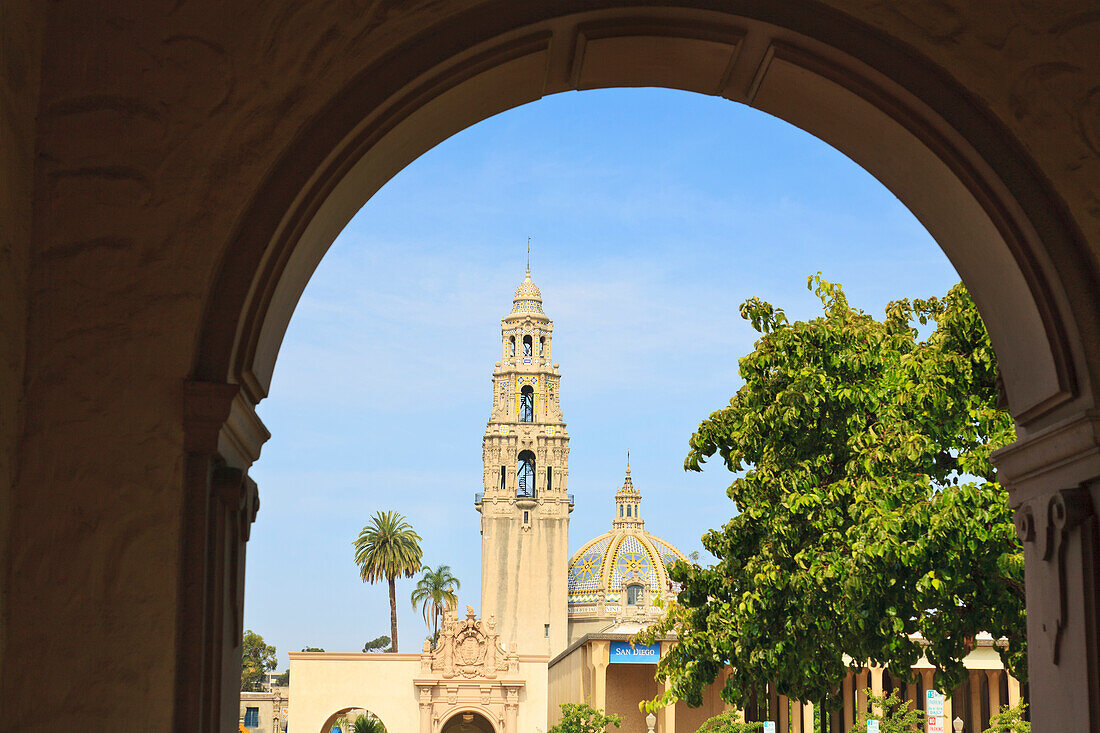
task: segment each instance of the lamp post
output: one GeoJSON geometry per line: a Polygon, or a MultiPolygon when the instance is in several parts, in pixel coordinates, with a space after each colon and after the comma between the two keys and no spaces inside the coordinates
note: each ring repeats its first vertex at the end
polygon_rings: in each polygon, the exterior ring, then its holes
{"type": "Polygon", "coordinates": [[[646,717],[645,720],[647,727],[647,733],[654,733],[657,719],[654,713],[650,712],[646,717]]]}
{"type": "Polygon", "coordinates": [[[960,733],[963,731],[964,723],[960,717],[956,717],[953,722],[953,728],[956,733],[960,733]]]}

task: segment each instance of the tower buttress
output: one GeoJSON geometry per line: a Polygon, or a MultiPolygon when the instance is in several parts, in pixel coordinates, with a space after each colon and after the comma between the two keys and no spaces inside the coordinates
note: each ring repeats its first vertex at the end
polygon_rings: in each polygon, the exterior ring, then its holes
{"type": "Polygon", "coordinates": [[[565,648],[567,637],[568,522],[573,503],[567,492],[568,474],[568,436],[559,402],[559,372],[551,357],[553,322],[543,313],[541,293],[531,280],[530,269],[516,291],[511,313],[502,320],[502,354],[493,371],[493,405],[483,440],[484,490],[474,499],[481,516],[482,546],[482,618],[495,615],[503,644],[510,650],[520,653],[554,655],[565,648]]]}

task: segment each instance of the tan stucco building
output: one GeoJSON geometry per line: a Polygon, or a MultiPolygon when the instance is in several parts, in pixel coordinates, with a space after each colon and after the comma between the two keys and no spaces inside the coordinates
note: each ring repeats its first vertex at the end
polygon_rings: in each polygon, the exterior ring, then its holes
{"type": "Polygon", "coordinates": [[[239,726],[251,733],[282,733],[288,730],[287,721],[289,710],[289,690],[287,686],[277,686],[273,685],[262,691],[250,692],[241,692],[239,726]]]}

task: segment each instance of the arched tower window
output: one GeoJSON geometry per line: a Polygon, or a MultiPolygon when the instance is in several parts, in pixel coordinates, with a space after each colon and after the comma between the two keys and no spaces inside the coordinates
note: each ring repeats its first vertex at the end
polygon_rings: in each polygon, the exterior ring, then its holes
{"type": "Polygon", "coordinates": [[[510,356],[514,357],[516,354],[516,343],[515,336],[510,336],[510,356]]]}
{"type": "Polygon", "coordinates": [[[539,356],[545,356],[546,337],[540,337],[540,338],[539,356]]]}
{"type": "Polygon", "coordinates": [[[632,606],[639,605],[642,601],[644,589],[642,585],[633,584],[626,587],[626,604],[632,606]]]}
{"type": "Polygon", "coordinates": [[[533,452],[526,450],[518,454],[516,496],[535,497],[535,456],[533,452]]]}
{"type": "Polygon", "coordinates": [[[627,505],[626,508],[626,515],[628,518],[631,517],[631,509],[632,509],[631,505],[627,505]]]}
{"type": "Polygon", "coordinates": [[[534,414],[534,397],[533,386],[526,385],[521,388],[520,401],[519,418],[521,422],[533,422],[534,414]]]}
{"type": "Polygon", "coordinates": [[[523,356],[528,357],[533,356],[533,343],[531,335],[525,335],[523,338],[523,356]]]}
{"type": "Polygon", "coordinates": [[[552,471],[552,467],[548,466],[547,469],[547,474],[546,487],[547,491],[552,490],[552,479],[553,475],[552,471]]]}

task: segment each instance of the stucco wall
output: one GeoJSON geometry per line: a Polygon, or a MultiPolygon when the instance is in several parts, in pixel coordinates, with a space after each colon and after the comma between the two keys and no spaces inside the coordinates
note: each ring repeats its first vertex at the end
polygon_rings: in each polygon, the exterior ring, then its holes
{"type": "MultiPolygon", "coordinates": [[[[0,669],[4,657],[8,633],[6,597],[10,567],[7,561],[13,485],[22,413],[28,290],[32,226],[33,171],[38,102],[43,6],[36,4],[10,4],[0,14],[0,380],[0,559],[0,578],[0,669]]],[[[0,718],[4,718],[2,702],[0,698],[0,718]]]]}
{"type": "Polygon", "coordinates": [[[658,686],[654,678],[656,667],[652,665],[610,664],[607,671],[607,694],[606,711],[622,716],[622,731],[645,731],[644,715],[638,709],[638,702],[652,699],[658,694],[658,686]]]}
{"type": "Polygon", "coordinates": [[[591,684],[585,671],[588,646],[584,645],[575,649],[566,656],[557,660],[548,670],[548,721],[550,725],[556,724],[560,718],[560,707],[561,703],[590,701],[591,684]]]}
{"type": "Polygon", "coordinates": [[[553,657],[567,646],[568,625],[566,613],[569,517],[542,516],[542,504],[530,510],[533,515],[530,529],[524,530],[519,515],[521,510],[511,509],[505,516],[489,514],[493,509],[483,509],[487,516],[482,517],[482,615],[495,615],[505,648],[521,654],[543,654],[553,657]],[[550,636],[545,635],[545,624],[550,624],[550,636]]]}
{"type": "MultiPolygon", "coordinates": [[[[377,715],[392,733],[414,733],[420,730],[420,707],[414,678],[433,676],[421,673],[420,654],[303,653],[290,653],[290,710],[287,729],[296,733],[322,733],[321,726],[333,713],[349,708],[364,708],[377,715]]],[[[546,730],[547,688],[546,658],[521,657],[518,676],[526,683],[520,694],[519,732],[546,730]]]]}
{"type": "Polygon", "coordinates": [[[419,654],[351,654],[291,653],[290,658],[290,706],[287,729],[296,733],[321,733],[321,726],[333,713],[349,708],[364,708],[378,716],[390,732],[406,731],[413,733],[419,730],[419,712],[417,694],[411,680],[420,672],[419,654]]]}

